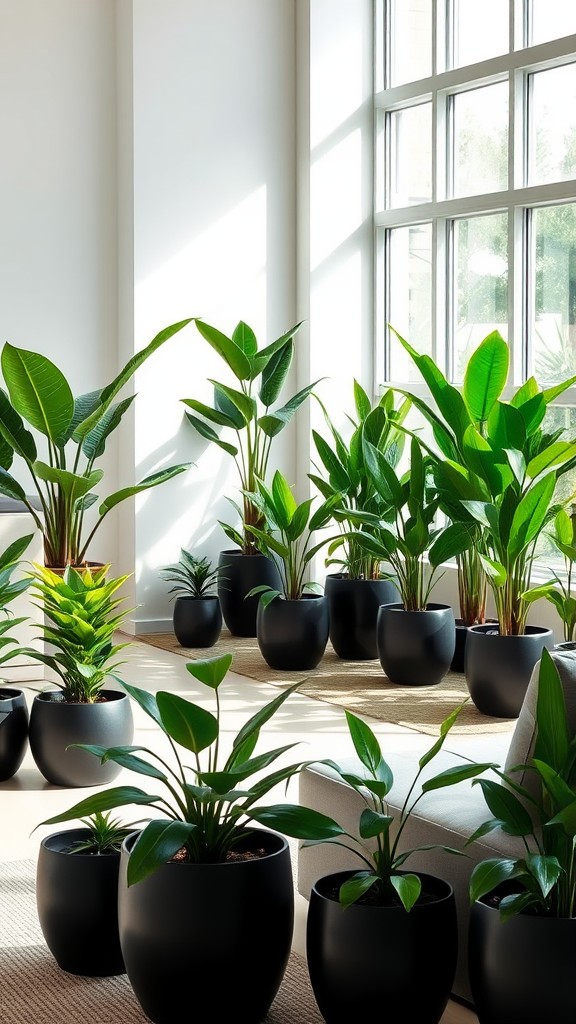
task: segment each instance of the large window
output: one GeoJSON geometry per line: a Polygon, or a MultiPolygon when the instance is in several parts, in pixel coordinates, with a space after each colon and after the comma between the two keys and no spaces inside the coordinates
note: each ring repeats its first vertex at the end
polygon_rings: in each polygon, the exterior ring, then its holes
{"type": "MultiPolygon", "coordinates": [[[[389,323],[419,351],[431,354],[445,373],[458,384],[470,352],[495,327],[508,341],[511,352],[511,387],[533,374],[544,388],[576,373],[576,2],[569,0],[384,0],[377,0],[376,139],[376,200],[377,382],[418,388],[421,384],[411,361],[386,327],[389,323]]],[[[554,413],[559,422],[574,423],[576,416],[576,388],[564,393],[554,413]]]]}

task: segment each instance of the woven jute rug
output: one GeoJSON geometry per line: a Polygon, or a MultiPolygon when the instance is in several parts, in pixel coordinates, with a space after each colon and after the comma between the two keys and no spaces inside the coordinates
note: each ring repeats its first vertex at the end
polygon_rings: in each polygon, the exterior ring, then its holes
{"type": "MultiPolygon", "coordinates": [[[[149,1024],[149,1020],[140,1008],[126,975],[107,978],[92,978],[73,975],[60,969],[45,943],[37,920],[35,894],[35,863],[31,860],[0,862],[0,1024],[116,1024],[149,1024]]],[[[293,951],[277,996],[263,1024],[322,1024],[323,1019],[319,1012],[311,989],[305,960],[293,951]]],[[[188,1018],[183,1007],[183,1020],[188,1018]]]]}
{"type": "Polygon", "coordinates": [[[512,731],[516,719],[500,719],[481,714],[472,703],[463,674],[449,672],[440,683],[430,686],[401,686],[390,681],[385,675],[378,659],[367,661],[349,661],[338,658],[329,642],[322,660],[316,669],[305,672],[283,672],[269,668],[262,655],[256,638],[236,638],[224,629],[217,643],[210,648],[188,648],[180,646],[173,633],[152,633],[138,636],[137,640],[193,660],[229,653],[233,656],[231,670],[249,678],[279,686],[288,686],[300,680],[299,693],[375,719],[405,726],[430,735],[438,735],[441,724],[456,707],[466,702],[451,732],[459,734],[512,731]]]}

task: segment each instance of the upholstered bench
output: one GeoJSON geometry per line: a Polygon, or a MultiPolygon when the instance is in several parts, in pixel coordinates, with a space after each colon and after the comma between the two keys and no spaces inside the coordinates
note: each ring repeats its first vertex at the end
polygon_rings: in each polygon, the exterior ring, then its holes
{"type": "MultiPolygon", "coordinates": [[[[464,857],[437,849],[420,851],[409,858],[405,868],[431,873],[447,879],[453,886],[456,901],[459,933],[459,952],[453,994],[466,1002],[471,1003],[467,964],[467,948],[469,907],[468,884],[471,871],[479,861],[492,856],[521,854],[524,848],[521,841],[496,830],[464,850],[464,844],[482,822],[491,817],[480,788],[466,781],[453,787],[425,794],[409,820],[403,834],[403,849],[432,844],[453,847],[464,852],[464,857]]],[[[497,732],[470,737],[455,734],[448,737],[445,746],[423,773],[422,780],[462,761],[462,757],[477,762],[492,762],[504,767],[525,763],[531,755],[534,739],[534,711],[536,702],[539,664],[533,673],[519,717],[512,732],[497,732]]],[[[357,833],[359,816],[365,805],[359,796],[330,769],[319,764],[310,766],[301,772],[299,782],[299,802],[331,816],[353,834],[357,833]]],[[[308,900],[312,884],[324,874],[361,865],[351,852],[331,843],[312,847],[300,847],[298,854],[297,886],[300,893],[308,900]]],[[[416,774],[418,758],[432,746],[433,738],[423,735],[421,745],[407,753],[383,753],[393,772],[394,784],[389,796],[390,813],[395,815],[402,805],[416,774]]],[[[553,651],[564,686],[568,713],[572,728],[576,730],[576,652],[553,651]]],[[[356,758],[350,741],[351,756],[338,758],[338,763],[359,774],[364,772],[356,758]]]]}

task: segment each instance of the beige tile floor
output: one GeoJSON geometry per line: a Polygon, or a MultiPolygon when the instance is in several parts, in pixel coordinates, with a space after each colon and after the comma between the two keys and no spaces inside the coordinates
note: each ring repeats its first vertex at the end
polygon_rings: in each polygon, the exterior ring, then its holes
{"type": "MultiPolygon", "coordinates": [[[[0,860],[36,858],[40,840],[54,828],[49,826],[37,827],[41,821],[64,810],[94,790],[62,788],[49,785],[39,773],[29,752],[14,779],[0,784],[0,860]]],[[[289,698],[278,713],[263,729],[259,749],[263,751],[285,743],[298,743],[290,759],[338,757],[351,752],[343,709],[295,693],[289,698]]],[[[194,681],[186,669],[186,658],[134,641],[126,651],[122,675],[127,682],[153,691],[167,689],[189,696],[213,709],[211,694],[194,681]]],[[[254,712],[256,704],[264,704],[278,692],[275,687],[243,677],[231,671],[221,688],[222,713],[221,736],[224,743],[231,742],[239,728],[254,712]]],[[[423,738],[412,730],[382,722],[371,722],[384,750],[418,748],[423,738]]],[[[477,1017],[471,1010],[451,1000],[442,1019],[442,1024],[477,1024],[477,1017]]],[[[135,742],[154,743],[154,725],[139,708],[134,706],[135,742]]],[[[307,901],[298,895],[293,948],[305,953],[305,928],[307,901]]],[[[36,688],[46,685],[42,680],[19,683],[31,703],[36,688]]],[[[293,779],[287,799],[297,800],[296,783],[293,779]]],[[[135,781],[133,775],[124,771],[113,784],[126,780],[135,781]]],[[[285,797],[282,789],[277,798],[285,797]]]]}

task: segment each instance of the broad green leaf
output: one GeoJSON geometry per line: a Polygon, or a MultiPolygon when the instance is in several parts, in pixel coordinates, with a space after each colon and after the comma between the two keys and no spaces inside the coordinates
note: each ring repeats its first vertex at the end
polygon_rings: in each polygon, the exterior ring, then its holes
{"type": "Polygon", "coordinates": [[[354,402],[358,420],[362,422],[367,418],[371,410],[371,403],[368,395],[356,379],[354,379],[353,384],[354,402]]]}
{"type": "Polygon", "coordinates": [[[159,691],[156,696],[157,704],[164,729],[175,742],[196,754],[209,747],[216,740],[219,731],[217,719],[209,711],[174,693],[159,691]]]}
{"type": "Polygon", "coordinates": [[[183,821],[154,820],[149,822],[140,834],[130,854],[127,869],[127,881],[128,887],[144,879],[162,865],[166,864],[185,844],[197,826],[183,821]]]}
{"type": "Polygon", "coordinates": [[[318,453],[326,470],[328,471],[330,482],[332,487],[339,491],[348,492],[350,485],[350,480],[345,468],[340,461],[334,451],[325,439],[314,428],[312,434],[318,453]]]}
{"type": "Polygon", "coordinates": [[[524,419],[521,413],[511,405],[497,400],[491,408],[487,423],[487,432],[491,443],[497,448],[506,449],[510,448],[523,451],[526,443],[526,427],[524,419]]]}
{"type": "Polygon", "coordinates": [[[301,680],[283,690],[264,706],[257,711],[241,728],[237,734],[233,742],[233,753],[226,766],[227,767],[234,763],[235,757],[235,753],[239,747],[243,747],[247,739],[258,735],[262,726],[272,718],[287,699],[298,689],[302,682],[301,680]]]}
{"type": "Polygon", "coordinates": [[[234,446],[220,439],[219,435],[212,428],[197,417],[187,412],[186,416],[188,420],[197,432],[206,439],[214,443],[234,458],[238,453],[238,449],[234,446]]]}
{"type": "Polygon", "coordinates": [[[401,508],[404,503],[402,486],[394,470],[387,461],[384,455],[369,442],[364,440],[363,451],[366,469],[377,491],[387,504],[391,505],[395,508],[401,508]]]}
{"type": "Polygon", "coordinates": [[[469,549],[474,541],[474,533],[468,525],[462,522],[452,523],[439,534],[432,544],[428,553],[428,558],[431,566],[436,567],[469,549]]]}
{"type": "Polygon", "coordinates": [[[267,346],[259,351],[253,360],[252,373],[252,379],[261,374],[269,362],[275,355],[279,351],[285,347],[287,341],[293,338],[302,325],[303,321],[300,321],[289,330],[267,346]]]}
{"type": "Polygon", "coordinates": [[[291,488],[283,475],[277,469],[273,477],[271,491],[273,502],[274,515],[278,525],[285,529],[289,524],[296,510],[297,505],[291,488]]]}
{"type": "Polygon", "coordinates": [[[473,868],[470,879],[469,887],[470,903],[474,902],[494,889],[503,882],[516,877],[519,872],[518,862],[514,859],[500,858],[488,858],[482,861],[473,868]]]}
{"type": "Polygon", "coordinates": [[[267,805],[265,808],[253,807],[250,811],[251,817],[257,822],[282,834],[303,840],[311,840],[326,842],[345,834],[345,830],[329,817],[313,809],[299,805],[287,804],[267,805]]]}
{"type": "Polygon", "coordinates": [[[212,689],[216,690],[227,674],[233,661],[233,656],[230,654],[226,654],[204,659],[196,659],[186,664],[187,671],[196,679],[212,689]]]}
{"type": "Polygon", "coordinates": [[[472,418],[477,424],[486,422],[495,403],[500,397],[507,380],[509,364],[509,348],[499,332],[494,330],[482,341],[469,358],[465,374],[463,396],[472,418]]]}
{"type": "Polygon", "coordinates": [[[293,360],[294,346],[292,339],[289,339],[284,346],[274,353],[262,371],[261,381],[259,396],[261,402],[267,408],[275,403],[279,396],[293,360]]]}
{"type": "Polygon", "coordinates": [[[60,370],[48,359],[41,354],[14,347],[6,342],[2,351],[1,362],[4,379],[14,408],[32,426],[58,446],[66,435],[74,412],[74,400],[69,384],[60,370]]]}
{"type": "Polygon", "coordinates": [[[104,453],[106,440],[117,427],[135,399],[136,395],[132,395],[108,408],[102,417],[90,432],[86,435],[82,444],[82,450],[88,459],[100,458],[104,453]]]}
{"type": "Polygon", "coordinates": [[[489,809],[494,816],[500,821],[502,830],[510,835],[524,836],[532,834],[533,826],[531,817],[524,804],[507,785],[501,784],[489,779],[478,778],[474,784],[480,786],[489,809]]]}
{"type": "Polygon", "coordinates": [[[233,330],[232,335],[232,340],[244,353],[250,360],[256,355],[258,346],[256,337],[252,328],[243,321],[240,321],[233,330]]]}
{"type": "Polygon", "coordinates": [[[390,880],[406,910],[410,911],[419,898],[421,890],[421,881],[418,875],[408,873],[403,875],[397,874],[391,875],[390,880]]]}
{"type": "Polygon", "coordinates": [[[558,441],[548,446],[528,463],[527,468],[527,473],[532,479],[549,468],[563,464],[576,456],[576,444],[572,442],[568,442],[558,441]]]}
{"type": "Polygon", "coordinates": [[[236,429],[236,422],[219,410],[214,408],[194,399],[181,399],[181,402],[188,407],[199,413],[211,422],[219,425],[228,427],[232,429],[236,429]]]}
{"type": "Polygon", "coordinates": [[[221,402],[225,399],[235,407],[242,418],[243,426],[251,422],[255,417],[257,412],[255,400],[249,396],[209,378],[214,387],[214,391],[217,402],[221,402]]]}
{"type": "Polygon", "coordinates": [[[122,686],[126,691],[136,702],[149,717],[164,731],[164,730],[155,695],[148,690],[144,690],[133,685],[123,681],[122,686]]]}
{"type": "Polygon", "coordinates": [[[99,514],[102,516],[109,512],[111,509],[126,499],[165,482],[186,471],[192,466],[191,462],[170,467],[150,475],[136,485],[124,488],[108,496],[102,503],[99,508],[99,514]]]}
{"type": "Polygon", "coordinates": [[[230,338],[214,327],[195,317],[194,322],[200,334],[222,358],[231,370],[238,380],[249,380],[251,375],[251,360],[241,348],[230,338]]]}
{"type": "Polygon", "coordinates": [[[38,479],[57,485],[72,502],[81,497],[98,484],[103,476],[103,470],[93,470],[88,476],[78,475],[62,469],[55,468],[43,462],[36,461],[33,468],[38,479]]]}
{"type": "Polygon", "coordinates": [[[453,433],[457,441],[461,438],[466,428],[471,422],[470,416],[463,398],[459,391],[448,382],[435,363],[429,356],[418,354],[414,348],[404,339],[399,334],[390,324],[390,329],[395,335],[401,344],[410,355],[419,369],[446,424],[453,433]]]}
{"type": "Polygon", "coordinates": [[[163,344],[192,321],[192,317],[166,327],[160,331],[147,346],[131,357],[113,381],[101,390],[101,406],[76,427],[75,432],[76,439],[80,440],[90,432],[101,417],[102,413],[112,402],[116,396],[141,365],[163,344]]]}
{"type": "Polygon", "coordinates": [[[34,462],[37,456],[37,449],[33,435],[27,430],[21,417],[11,404],[5,391],[0,388],[0,433],[8,446],[29,463],[34,462]]]}
{"type": "Polygon", "coordinates": [[[76,397],[74,401],[74,411],[69,429],[69,436],[73,437],[76,427],[84,420],[98,409],[101,404],[101,388],[76,397]]]}
{"type": "Polygon", "coordinates": [[[373,872],[367,872],[363,871],[355,874],[341,885],[339,893],[339,901],[343,908],[345,908],[353,904],[363,895],[373,887],[377,881],[377,875],[373,872]]]}
{"type": "Polygon", "coordinates": [[[310,395],[319,382],[316,381],[302,389],[281,407],[275,410],[273,414],[261,417],[259,422],[262,426],[262,420],[266,425],[265,431],[269,436],[273,436],[280,431],[277,429],[271,430],[269,424],[280,421],[283,427],[290,421],[297,410],[310,395]]]}
{"type": "Polygon", "coordinates": [[[483,763],[476,763],[457,765],[440,773],[422,784],[422,792],[429,792],[448,787],[475,777],[482,772],[494,766],[492,762],[487,762],[483,763]]]}
{"type": "Polygon", "coordinates": [[[539,671],[537,707],[538,730],[535,744],[534,757],[545,762],[558,772],[565,766],[570,740],[570,731],[568,725],[563,688],[556,664],[548,651],[544,649],[541,656],[539,671]]]}
{"type": "Polygon", "coordinates": [[[345,713],[349,731],[356,752],[361,762],[375,776],[382,761],[381,749],[377,739],[369,725],[346,709],[345,713]]]}
{"type": "Polygon", "coordinates": [[[510,531],[509,549],[510,557],[515,558],[528,547],[531,542],[540,532],[546,520],[555,489],[556,480],[554,473],[550,473],[534,484],[529,490],[525,492],[518,504],[512,520],[510,531]]]}
{"type": "Polygon", "coordinates": [[[385,815],[366,807],[361,814],[359,824],[359,835],[361,839],[370,839],[388,832],[395,819],[390,815],[385,815]]]}
{"type": "Polygon", "coordinates": [[[97,812],[131,804],[140,805],[150,805],[156,802],[161,798],[152,796],[138,788],[130,786],[120,786],[94,793],[75,804],[67,810],[39,823],[38,827],[79,819],[97,812]]]}

